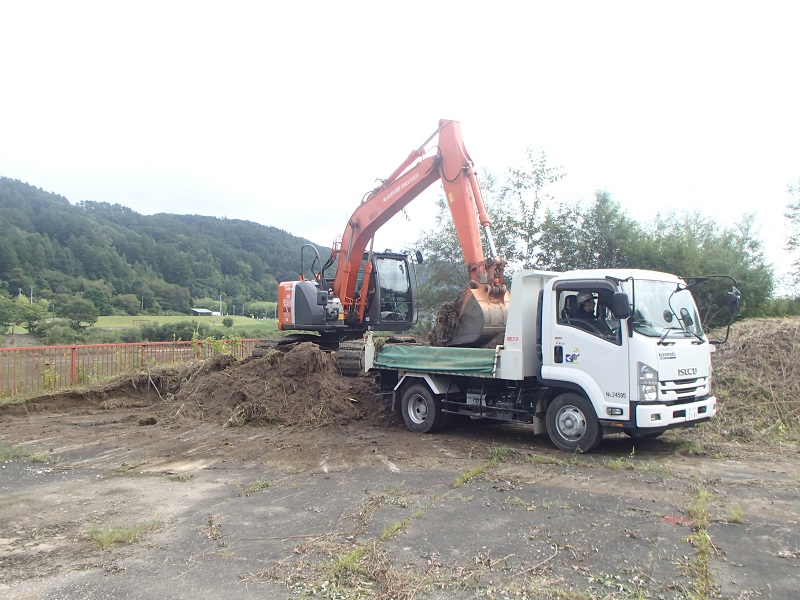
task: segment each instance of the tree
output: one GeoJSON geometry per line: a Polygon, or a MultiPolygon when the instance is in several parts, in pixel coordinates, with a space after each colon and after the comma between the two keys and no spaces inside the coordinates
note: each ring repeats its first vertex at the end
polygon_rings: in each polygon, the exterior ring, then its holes
{"type": "Polygon", "coordinates": [[[540,213],[543,206],[555,198],[547,191],[548,186],[566,177],[561,167],[553,167],[548,164],[544,151],[535,152],[529,148],[526,155],[527,159],[527,168],[512,168],[507,171],[506,182],[500,196],[494,204],[500,218],[497,224],[499,235],[510,235],[515,239],[504,255],[507,261],[520,263],[521,268],[534,268],[534,262],[539,244],[539,237],[542,232],[542,224],[540,213]]]}
{"type": "Polygon", "coordinates": [[[234,322],[233,318],[229,317],[225,317],[222,321],[223,326],[224,326],[229,329],[233,326],[234,322]]]}
{"type": "Polygon", "coordinates": [[[247,304],[246,310],[246,314],[252,315],[254,317],[260,319],[274,317],[276,313],[277,303],[273,302],[251,302],[247,304]]]}
{"type": "MultiPolygon", "coordinates": [[[[635,262],[640,267],[673,273],[685,277],[722,274],[734,277],[742,294],[741,317],[759,316],[765,308],[774,288],[774,275],[771,267],[765,263],[761,241],[756,237],[751,225],[752,216],[744,215],[736,226],[727,228],[720,225],[713,219],[698,212],[660,215],[645,227],[645,234],[635,249],[635,262]]],[[[715,279],[697,287],[693,293],[703,314],[704,323],[708,326],[720,325],[728,318],[722,302],[731,284],[729,280],[715,279]]]]}
{"type": "Polygon", "coordinates": [[[27,298],[22,296],[18,296],[14,299],[0,297],[0,329],[4,330],[11,325],[13,336],[15,326],[25,325],[27,330],[30,332],[34,331],[39,323],[44,317],[46,313],[46,302],[40,301],[31,304],[27,298]]]}
{"type": "Polygon", "coordinates": [[[112,314],[112,305],[108,293],[102,287],[92,287],[84,292],[83,296],[94,304],[98,312],[97,314],[106,316],[112,314]]]}
{"type": "Polygon", "coordinates": [[[127,315],[138,315],[140,311],[140,299],[132,294],[119,294],[121,295],[114,296],[111,302],[116,309],[127,315]]]}
{"type": "MultiPolygon", "coordinates": [[[[508,170],[502,183],[490,174],[483,172],[480,179],[481,191],[492,221],[491,229],[498,255],[506,260],[508,281],[515,268],[533,268],[543,228],[540,216],[541,207],[553,198],[547,191],[547,186],[563,178],[561,167],[548,166],[544,152],[535,153],[528,149],[526,166],[508,170]]],[[[457,234],[446,202],[441,196],[437,201],[436,226],[431,230],[423,231],[417,243],[425,257],[425,263],[418,268],[420,282],[418,302],[423,313],[431,313],[444,302],[451,301],[467,284],[467,273],[457,234]]],[[[485,239],[484,252],[488,258],[492,254],[485,239]]]]}
{"type": "Polygon", "coordinates": [[[17,301],[18,317],[18,324],[24,324],[27,330],[31,333],[35,331],[41,320],[45,317],[47,310],[47,304],[44,300],[31,303],[26,299],[17,301]]]}
{"type": "Polygon", "coordinates": [[[787,206],[785,216],[788,220],[790,228],[790,235],[786,244],[786,250],[792,255],[796,255],[792,264],[794,270],[790,274],[790,282],[795,285],[800,285],[800,255],[797,255],[800,250],[800,178],[796,185],[790,185],[788,189],[791,199],[787,206]]]}
{"type": "Polygon", "coordinates": [[[57,308],[57,315],[70,321],[70,325],[76,329],[81,329],[84,322],[89,326],[93,325],[97,320],[99,315],[97,309],[91,301],[84,298],[73,298],[57,308]]]}
{"type": "Polygon", "coordinates": [[[2,327],[4,333],[9,326],[12,326],[18,322],[18,304],[11,299],[0,295],[0,327],[2,327]]]}

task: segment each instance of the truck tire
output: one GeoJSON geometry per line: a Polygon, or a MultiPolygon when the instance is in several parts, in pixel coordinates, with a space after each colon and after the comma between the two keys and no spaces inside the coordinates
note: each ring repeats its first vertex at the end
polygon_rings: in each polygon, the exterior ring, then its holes
{"type": "Polygon", "coordinates": [[[603,431],[598,421],[593,408],[586,398],[578,394],[569,392],[562,394],[554,399],[548,408],[546,415],[546,426],[549,437],[556,447],[563,451],[587,453],[597,447],[603,436],[603,431]]]}
{"type": "Polygon", "coordinates": [[[447,414],[442,411],[442,406],[440,397],[433,394],[426,384],[414,384],[405,389],[402,395],[401,402],[402,415],[407,426],[411,431],[418,433],[433,433],[441,429],[445,425],[447,414]]]}

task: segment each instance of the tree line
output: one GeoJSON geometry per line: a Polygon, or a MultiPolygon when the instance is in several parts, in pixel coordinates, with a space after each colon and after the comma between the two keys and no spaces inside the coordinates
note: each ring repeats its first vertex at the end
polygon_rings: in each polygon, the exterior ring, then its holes
{"type": "MultiPolygon", "coordinates": [[[[507,275],[521,268],[554,271],[590,268],[635,268],[662,271],[684,276],[695,276],[725,274],[735,278],[744,298],[739,315],[746,317],[774,314],[787,308],[773,298],[775,276],[772,266],[766,262],[762,242],[754,232],[752,215],[743,215],[735,226],[724,226],[698,211],[660,214],[649,222],[641,223],[629,217],[624,209],[606,191],[598,190],[590,200],[571,203],[555,199],[550,192],[554,184],[565,176],[561,168],[548,165],[545,153],[528,151],[526,166],[509,170],[500,178],[484,172],[480,179],[484,198],[493,221],[492,230],[499,255],[507,260],[507,275]]],[[[440,199],[435,228],[422,232],[418,244],[425,255],[425,262],[419,266],[421,305],[430,314],[443,302],[451,300],[464,285],[466,276],[457,236],[444,200],[440,199]]],[[[694,291],[707,322],[713,325],[725,319],[720,301],[731,282],[713,281],[694,291]]],[[[795,200],[795,222],[800,233],[800,200],[795,200]]],[[[793,246],[800,251],[800,243],[793,246]]]]}
{"type": "Polygon", "coordinates": [[[46,300],[59,310],[77,298],[88,300],[100,314],[188,314],[197,301],[218,307],[220,299],[225,303],[222,311],[243,314],[243,307],[251,305],[266,312],[266,304],[277,300],[278,281],[297,278],[301,245],[308,241],[276,228],[245,221],[193,215],[159,214],[146,217],[122,205],[88,201],[73,205],[64,198],[16,180],[0,176],[0,296],[9,297],[23,296],[46,300]]]}
{"type": "MultiPolygon", "coordinates": [[[[122,205],[88,201],[73,205],[64,198],[16,180],[0,177],[0,325],[24,325],[32,331],[47,313],[65,319],[75,330],[95,322],[100,314],[189,314],[192,306],[218,310],[221,302],[223,312],[264,317],[274,315],[278,281],[296,279],[302,239],[276,228],[250,222],[193,215],[158,214],[146,217],[122,205]]],[[[634,221],[608,193],[599,189],[589,201],[571,203],[556,200],[549,191],[565,174],[561,168],[548,165],[545,153],[529,151],[525,166],[508,170],[501,178],[484,172],[480,181],[493,223],[493,231],[499,255],[508,261],[508,274],[521,267],[560,271],[578,268],[632,267],[665,271],[684,276],[725,273],[735,277],[743,294],[742,316],[800,313],[799,298],[773,298],[776,276],[764,256],[761,240],[754,234],[751,217],[744,214],[734,227],[724,227],[700,212],[660,214],[647,224],[634,221]]],[[[417,245],[427,257],[420,269],[419,300],[428,313],[455,296],[466,281],[460,248],[444,199],[440,198],[436,226],[422,233],[417,245]]],[[[788,252],[800,253],[800,196],[797,186],[790,186],[786,216],[795,234],[787,243],[788,252]]],[[[720,290],[710,286],[698,291],[700,307],[720,290]]],[[[800,257],[791,276],[800,283],[800,257]]]]}

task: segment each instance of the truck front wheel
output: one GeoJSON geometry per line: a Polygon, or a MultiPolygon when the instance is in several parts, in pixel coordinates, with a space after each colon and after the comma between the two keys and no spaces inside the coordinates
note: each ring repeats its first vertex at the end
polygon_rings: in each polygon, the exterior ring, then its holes
{"type": "Polygon", "coordinates": [[[575,393],[565,393],[555,398],[549,406],[546,415],[546,428],[551,441],[561,450],[568,452],[590,452],[599,444],[603,437],[603,433],[591,404],[582,396],[575,393]]]}
{"type": "Polygon", "coordinates": [[[404,390],[401,401],[401,409],[405,423],[410,430],[417,433],[433,433],[439,430],[444,426],[447,414],[443,412],[440,398],[432,393],[426,384],[414,384],[404,390]]]}

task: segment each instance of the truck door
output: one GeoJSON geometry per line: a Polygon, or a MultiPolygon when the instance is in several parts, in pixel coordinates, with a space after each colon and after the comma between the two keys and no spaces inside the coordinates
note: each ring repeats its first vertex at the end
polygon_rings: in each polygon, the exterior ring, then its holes
{"type": "Polygon", "coordinates": [[[615,290],[613,282],[597,281],[565,282],[558,284],[553,291],[552,314],[543,315],[543,334],[547,334],[547,324],[551,325],[549,338],[543,338],[543,352],[542,375],[543,379],[567,382],[580,386],[588,396],[600,419],[629,419],[630,382],[627,338],[624,333],[625,324],[613,316],[610,309],[612,296],[615,290]]]}

